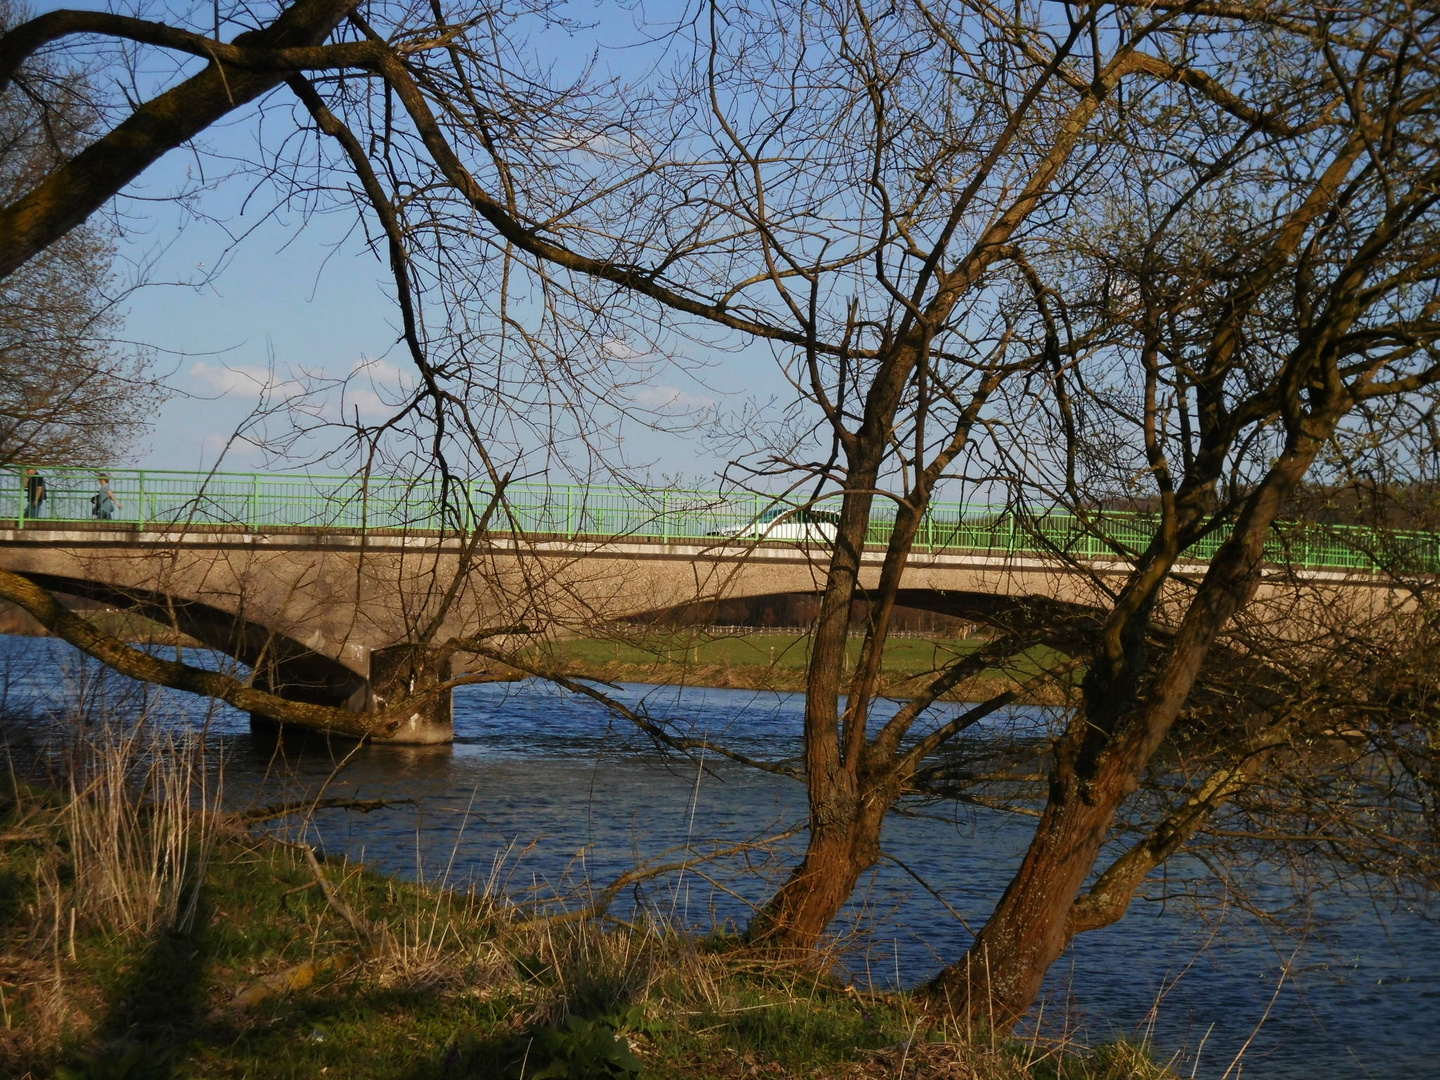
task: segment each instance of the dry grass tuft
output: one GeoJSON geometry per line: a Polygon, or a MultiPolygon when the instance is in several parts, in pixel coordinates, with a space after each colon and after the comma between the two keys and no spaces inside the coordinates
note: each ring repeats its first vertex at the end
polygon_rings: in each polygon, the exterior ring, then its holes
{"type": "Polygon", "coordinates": [[[147,938],[161,930],[188,928],[193,917],[196,888],[214,848],[218,793],[210,782],[203,738],[156,732],[144,725],[127,731],[106,727],[76,743],[67,777],[69,796],[57,815],[60,835],[68,853],[73,879],[67,887],[52,881],[49,900],[57,912],[68,905],[72,919],[81,918],[122,937],[147,938]]]}
{"type": "Polygon", "coordinates": [[[25,883],[13,899],[0,957],[0,1062],[24,1060],[37,1048],[88,1031],[93,1016],[104,1011],[103,995],[93,982],[72,974],[81,953],[94,950],[95,933],[119,952],[171,930],[185,930],[193,919],[198,888],[216,844],[216,793],[202,740],[157,733],[142,724],[128,730],[106,724],[81,736],[69,747],[59,785],[43,793],[15,786],[6,799],[6,878],[25,883]]]}

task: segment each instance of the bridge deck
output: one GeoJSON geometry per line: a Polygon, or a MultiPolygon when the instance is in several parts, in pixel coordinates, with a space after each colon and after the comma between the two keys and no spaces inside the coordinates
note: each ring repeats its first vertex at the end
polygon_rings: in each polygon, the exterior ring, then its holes
{"type": "MultiPolygon", "coordinates": [[[[37,515],[28,514],[23,468],[0,473],[0,529],[8,526],[16,533],[58,528],[70,536],[122,532],[132,538],[197,534],[226,535],[328,534],[337,547],[345,537],[430,539],[468,535],[482,521],[495,537],[523,535],[529,543],[683,545],[704,549],[795,547],[798,538],[821,544],[832,533],[837,494],[804,506],[775,496],[666,488],[652,490],[611,486],[511,485],[497,504],[488,485],[479,481],[444,484],[426,479],[243,473],[193,473],[157,470],[89,470],[44,468],[47,496],[37,515]],[[101,475],[108,475],[116,505],[109,520],[96,520],[94,500],[101,475]],[[776,540],[771,531],[791,534],[776,540]]],[[[1123,563],[1149,544],[1155,515],[1107,510],[1084,516],[1038,508],[1015,509],[971,504],[934,503],[917,536],[916,554],[1123,563]]],[[[1427,533],[1318,522],[1286,522],[1279,524],[1267,552],[1271,563],[1309,570],[1440,572],[1440,537],[1427,533]]],[[[1219,529],[1186,550],[1187,561],[1205,564],[1225,539],[1219,529]]],[[[882,517],[872,523],[866,546],[880,548],[887,542],[893,522],[882,517]]]]}

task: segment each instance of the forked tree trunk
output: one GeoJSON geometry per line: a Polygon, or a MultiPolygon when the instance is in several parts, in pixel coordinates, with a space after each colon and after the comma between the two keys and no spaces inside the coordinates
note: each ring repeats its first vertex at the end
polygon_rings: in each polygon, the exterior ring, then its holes
{"type": "Polygon", "coordinates": [[[1073,788],[1063,801],[1052,799],[1043,812],[1022,863],[991,916],[963,960],[943,970],[925,990],[940,1011],[1000,1032],[1009,1031],[1023,1016],[1039,994],[1046,973],[1070,943],[1069,916],[1077,896],[1100,853],[1110,825],[1127,786],[1123,776],[1111,775],[1090,784],[1083,800],[1073,788]]]}
{"type": "Polygon", "coordinates": [[[878,860],[880,829],[893,798],[877,800],[876,784],[866,782],[862,770],[866,702],[853,702],[848,718],[842,721],[838,701],[843,681],[851,605],[857,590],[875,490],[899,402],[910,373],[925,348],[922,337],[905,342],[883,361],[866,396],[864,420],[858,433],[847,439],[846,486],[815,629],[807,678],[803,740],[808,800],[809,837],[805,857],[778,891],[752,921],[746,932],[749,939],[802,950],[812,948],[851,895],[860,875],[878,860]]]}
{"type": "Polygon", "coordinates": [[[809,834],[805,856],[783,885],[754,918],[746,932],[750,940],[803,951],[813,948],[853,891],[858,879],[879,857],[879,836],[888,802],[881,808],[867,795],[857,761],[846,758],[841,749],[838,697],[845,653],[850,603],[858,573],[863,524],[868,515],[868,504],[862,518],[852,503],[864,501],[850,496],[842,513],[841,540],[836,547],[816,629],[807,686],[804,741],[807,783],[809,834]],[[860,524],[845,521],[848,511],[860,524]]]}

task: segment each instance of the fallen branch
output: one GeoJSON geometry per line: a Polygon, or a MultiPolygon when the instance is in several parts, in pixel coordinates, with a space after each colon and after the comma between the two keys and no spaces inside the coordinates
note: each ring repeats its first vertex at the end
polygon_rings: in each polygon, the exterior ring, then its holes
{"type": "Polygon", "coordinates": [[[338,809],[353,810],[367,814],[374,811],[400,805],[418,805],[415,799],[381,800],[359,800],[336,797],[317,800],[297,800],[244,810],[233,815],[244,826],[271,821],[301,813],[309,813],[319,810],[338,809]]]}
{"type": "Polygon", "coordinates": [[[227,1013],[236,1015],[270,998],[308,988],[322,974],[343,972],[362,959],[356,953],[346,952],[318,961],[310,960],[264,977],[238,990],[228,1008],[219,1008],[211,1012],[208,1019],[211,1024],[225,1019],[227,1013]]]}
{"type": "Polygon", "coordinates": [[[303,850],[321,891],[327,902],[348,924],[368,951],[373,949],[376,939],[375,931],[366,921],[354,912],[333,887],[326,876],[313,848],[308,845],[299,845],[303,850]]]}

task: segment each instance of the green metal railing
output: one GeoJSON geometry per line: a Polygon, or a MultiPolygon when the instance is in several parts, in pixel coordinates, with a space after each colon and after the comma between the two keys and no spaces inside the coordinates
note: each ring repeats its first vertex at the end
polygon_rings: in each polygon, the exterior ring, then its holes
{"type": "MultiPolygon", "coordinates": [[[[154,529],[185,525],[253,531],[308,529],[359,531],[470,531],[489,505],[493,489],[484,481],[464,482],[443,491],[438,481],[387,477],[368,478],[289,474],[221,473],[120,469],[107,472],[117,506],[102,526],[154,529]]],[[[791,505],[787,500],[760,494],[737,496],[711,491],[517,483],[506,488],[504,501],[488,517],[490,531],[554,537],[716,542],[718,538],[769,539],[822,539],[834,533],[824,510],[838,510],[838,497],[820,501],[818,521],[784,530],[762,521],[762,516],[791,505]]],[[[1029,511],[1021,515],[981,504],[933,503],[916,537],[921,552],[965,552],[1050,557],[1057,553],[1088,560],[1119,558],[1144,549],[1154,532],[1154,515],[1107,511],[1082,519],[1064,512],[1029,511]]],[[[1440,572],[1440,535],[1412,531],[1382,531],[1360,526],[1291,522],[1278,524],[1267,551],[1270,561],[1314,569],[1390,569],[1440,572]]],[[[47,498],[38,517],[43,522],[94,522],[99,473],[90,469],[45,468],[47,498]]],[[[24,469],[0,471],[0,517],[28,524],[24,469]]],[[[1217,532],[1193,545],[1183,555],[1200,562],[1211,558],[1225,537],[1217,532]]],[[[866,543],[884,545],[894,525],[882,517],[872,520],[866,543]]]]}

